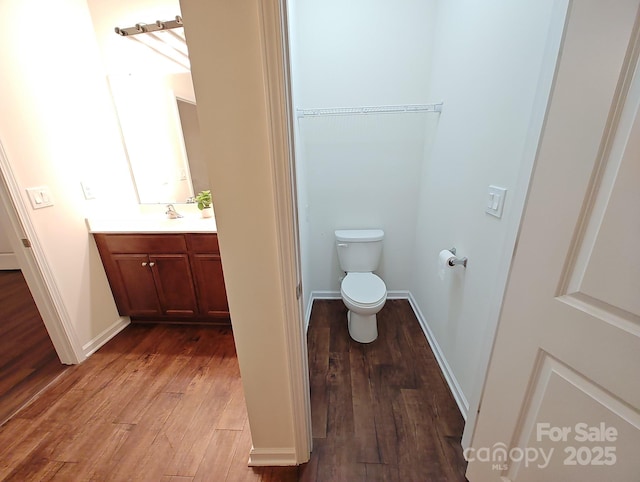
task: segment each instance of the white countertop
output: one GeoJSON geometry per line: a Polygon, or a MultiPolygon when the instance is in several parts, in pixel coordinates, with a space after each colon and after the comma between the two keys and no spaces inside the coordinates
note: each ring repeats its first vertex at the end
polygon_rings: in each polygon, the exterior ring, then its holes
{"type": "Polygon", "coordinates": [[[168,219],[165,215],[151,214],[128,217],[110,217],[98,216],[86,218],[86,223],[90,233],[206,233],[217,232],[215,217],[207,218],[203,218],[198,214],[187,213],[182,218],[172,219],[168,219]]]}

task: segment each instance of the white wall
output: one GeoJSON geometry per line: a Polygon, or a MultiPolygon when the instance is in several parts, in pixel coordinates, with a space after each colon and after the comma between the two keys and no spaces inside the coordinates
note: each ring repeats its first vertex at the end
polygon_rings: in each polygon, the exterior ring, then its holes
{"type": "Polygon", "coordinates": [[[430,97],[444,100],[444,106],[431,153],[425,157],[425,167],[422,173],[414,267],[410,288],[466,399],[476,391],[483,379],[483,359],[490,346],[500,301],[501,281],[505,276],[512,247],[505,242],[512,238],[521,212],[514,208],[514,200],[524,197],[516,189],[537,93],[553,1],[508,2],[500,0],[482,2],[459,0],[455,2],[440,2],[430,90],[430,97]],[[437,256],[439,251],[453,246],[458,249],[458,254],[469,258],[467,269],[449,270],[444,281],[438,279],[437,256]],[[484,213],[488,187],[491,183],[508,189],[503,219],[498,219],[484,213]]]}
{"type": "Polygon", "coordinates": [[[0,88],[0,137],[19,186],[23,189],[22,202],[29,205],[24,189],[31,186],[47,185],[51,190],[55,206],[31,211],[31,219],[59,289],[62,300],[78,339],[87,353],[101,341],[100,335],[118,323],[119,317],[98,255],[84,222],[85,214],[102,201],[118,210],[118,203],[136,202],[117,125],[99,55],[87,6],[85,0],[63,0],[52,2],[41,0],[7,0],[0,3],[0,64],[4,66],[0,88]],[[117,198],[85,201],[79,182],[90,179],[97,192],[107,192],[106,186],[118,186],[117,198]],[[73,28],[52,28],[67,25],[73,28]]]}
{"type": "Polygon", "coordinates": [[[303,107],[331,107],[393,103],[418,103],[425,100],[430,71],[430,51],[436,2],[432,0],[400,0],[392,2],[381,0],[325,1],[297,0],[294,12],[296,16],[290,20],[296,23],[295,29],[298,52],[297,87],[303,107]]]}
{"type": "MultiPolygon", "coordinates": [[[[340,271],[334,245],[333,230],[343,228],[383,228],[387,234],[381,267],[378,271],[390,290],[406,289],[415,234],[419,181],[427,131],[437,123],[437,114],[384,115],[302,118],[296,121],[296,157],[305,304],[309,301],[311,292],[339,290],[340,271]]],[[[293,89],[295,108],[364,106],[430,102],[428,88],[436,1],[403,0],[391,3],[383,1],[323,2],[289,1],[293,89]]]]}
{"type": "Polygon", "coordinates": [[[181,4],[188,36],[203,148],[212,182],[212,193],[228,298],[252,437],[252,459],[291,460],[294,464],[296,447],[285,329],[285,323],[297,322],[286,317],[278,245],[277,223],[268,120],[260,21],[258,11],[263,0],[246,0],[230,2],[202,2],[198,0],[182,0],[181,4]]]}
{"type": "Polygon", "coordinates": [[[339,266],[335,246],[334,229],[382,228],[385,232],[383,255],[378,272],[385,281],[388,290],[406,290],[411,273],[422,162],[427,128],[434,129],[437,122],[437,114],[394,114],[390,115],[308,118],[299,121],[300,140],[303,140],[308,204],[304,214],[309,223],[308,253],[312,259],[308,279],[311,290],[339,292],[339,277],[344,275],[339,266]]]}

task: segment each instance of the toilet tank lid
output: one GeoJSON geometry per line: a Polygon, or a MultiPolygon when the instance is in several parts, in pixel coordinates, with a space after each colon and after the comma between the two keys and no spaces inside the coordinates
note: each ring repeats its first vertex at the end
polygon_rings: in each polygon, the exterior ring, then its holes
{"type": "Polygon", "coordinates": [[[335,230],[335,236],[337,241],[346,242],[368,242],[379,241],[384,238],[384,231],[380,229],[367,229],[363,230],[335,230]]]}

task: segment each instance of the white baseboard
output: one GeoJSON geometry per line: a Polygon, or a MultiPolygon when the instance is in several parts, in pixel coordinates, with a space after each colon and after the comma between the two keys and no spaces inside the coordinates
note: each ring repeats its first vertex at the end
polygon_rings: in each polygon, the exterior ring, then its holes
{"type": "Polygon", "coordinates": [[[310,321],[311,314],[313,302],[318,299],[341,299],[341,295],[339,291],[314,291],[310,293],[309,300],[305,312],[305,333],[307,333],[310,321]]]}
{"type": "Polygon", "coordinates": [[[341,295],[340,291],[314,291],[311,295],[312,300],[313,299],[341,299],[341,295]]]}
{"type": "Polygon", "coordinates": [[[250,453],[248,464],[250,466],[292,466],[298,464],[296,457],[295,449],[293,447],[287,448],[258,448],[252,447],[250,453]]]}
{"type": "Polygon", "coordinates": [[[17,259],[14,253],[0,253],[0,270],[15,270],[20,269],[17,259]]]}
{"type": "Polygon", "coordinates": [[[130,324],[130,317],[119,317],[113,324],[91,340],[82,347],[85,357],[89,357],[126,327],[130,324]]]}
{"type": "Polygon", "coordinates": [[[469,404],[453,372],[448,363],[446,358],[429,326],[412,294],[409,292],[408,300],[415,314],[431,348],[456,402],[463,417],[466,421],[469,408],[469,404]]]}
{"type": "MultiPolygon", "coordinates": [[[[387,299],[407,299],[416,316],[424,334],[431,348],[448,385],[463,417],[466,421],[469,408],[469,404],[448,362],[436,339],[411,292],[407,290],[394,290],[387,292],[387,299]]],[[[313,301],[317,299],[341,299],[340,291],[313,291],[310,296],[305,315],[305,330],[309,330],[308,329],[313,301]]]]}
{"type": "Polygon", "coordinates": [[[410,295],[410,292],[406,290],[389,290],[391,291],[387,291],[387,299],[408,299],[410,295]]]}

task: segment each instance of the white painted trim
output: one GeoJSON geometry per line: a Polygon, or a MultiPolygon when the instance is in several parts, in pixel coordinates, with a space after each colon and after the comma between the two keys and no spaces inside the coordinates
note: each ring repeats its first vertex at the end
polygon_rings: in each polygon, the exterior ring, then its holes
{"type": "Polygon", "coordinates": [[[313,291],[311,295],[312,300],[313,299],[341,299],[341,296],[340,291],[313,291]]]}
{"type": "Polygon", "coordinates": [[[454,398],[463,417],[466,421],[468,414],[469,404],[445,356],[418,305],[413,295],[409,292],[408,300],[414,312],[431,348],[454,398]]]}
{"type": "MultiPolygon", "coordinates": [[[[387,299],[407,299],[432,350],[445,379],[463,417],[466,421],[469,409],[469,404],[445,356],[427,322],[411,292],[407,290],[391,290],[387,292],[387,299]]],[[[342,299],[339,291],[313,291],[310,295],[305,322],[305,328],[308,329],[313,301],[321,299],[342,299]]]]}
{"type": "Polygon", "coordinates": [[[250,453],[248,464],[250,466],[289,466],[298,465],[296,451],[294,447],[286,448],[265,448],[257,449],[252,446],[250,453]]]}
{"type": "Polygon", "coordinates": [[[310,321],[311,313],[313,305],[313,302],[315,299],[312,291],[309,296],[309,297],[306,308],[305,307],[304,323],[305,335],[308,331],[308,329],[310,321]]]}
{"type": "Polygon", "coordinates": [[[309,299],[306,307],[305,314],[304,323],[305,335],[308,331],[313,304],[314,301],[318,299],[341,299],[341,294],[337,291],[312,291],[309,296],[309,299]]]}
{"type": "Polygon", "coordinates": [[[115,322],[83,346],[84,355],[88,358],[106,343],[128,326],[131,322],[129,317],[119,317],[115,322]]]}
{"type": "Polygon", "coordinates": [[[407,290],[390,290],[388,291],[387,292],[387,299],[409,299],[411,293],[407,290]]]}
{"type": "Polygon", "coordinates": [[[15,270],[20,269],[16,255],[13,253],[0,253],[0,270],[15,270]]]}
{"type": "Polygon", "coordinates": [[[341,299],[341,294],[337,291],[312,291],[310,294],[305,313],[305,317],[304,322],[305,334],[308,330],[314,300],[325,299],[341,299]]]}
{"type": "Polygon", "coordinates": [[[4,224],[7,228],[7,234],[19,264],[59,358],[63,364],[76,364],[84,360],[85,356],[51,270],[21,194],[21,190],[15,178],[2,144],[0,141],[0,211],[4,211],[6,216],[4,224]],[[21,239],[29,239],[31,247],[27,248],[22,245],[21,239]]]}
{"type": "Polygon", "coordinates": [[[297,232],[297,211],[294,166],[293,137],[293,120],[289,69],[286,7],[285,0],[265,0],[259,3],[259,10],[267,108],[269,123],[270,160],[274,190],[274,202],[277,221],[278,261],[282,293],[283,310],[285,317],[283,325],[285,337],[290,399],[293,418],[292,422],[295,447],[282,452],[272,449],[252,448],[249,465],[294,465],[307,462],[310,458],[312,444],[310,390],[307,347],[301,302],[297,297],[297,288],[301,281],[297,232]]]}

